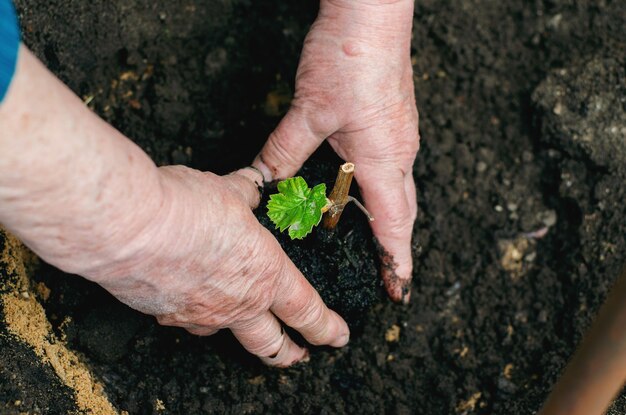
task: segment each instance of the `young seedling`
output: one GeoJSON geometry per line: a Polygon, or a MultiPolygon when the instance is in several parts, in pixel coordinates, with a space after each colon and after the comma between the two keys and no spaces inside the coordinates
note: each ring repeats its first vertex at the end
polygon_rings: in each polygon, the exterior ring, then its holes
{"type": "Polygon", "coordinates": [[[333,230],[337,224],[345,206],[348,202],[353,202],[363,211],[370,221],[375,220],[359,201],[348,195],[355,167],[353,163],[345,163],[340,167],[336,181],[330,195],[326,198],[326,185],[322,183],[310,188],[302,177],[289,178],[278,183],[278,193],[271,196],[267,205],[269,218],[281,232],[287,229],[291,239],[301,239],[311,232],[314,226],[318,226],[324,214],[324,228],[333,230]]]}

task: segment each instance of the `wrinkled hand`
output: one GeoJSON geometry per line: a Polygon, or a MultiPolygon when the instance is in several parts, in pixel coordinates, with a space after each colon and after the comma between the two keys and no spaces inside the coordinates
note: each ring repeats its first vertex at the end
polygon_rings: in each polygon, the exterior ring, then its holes
{"type": "Polygon", "coordinates": [[[415,104],[410,51],[413,0],[390,2],[371,0],[368,4],[354,0],[322,0],[318,17],[305,40],[296,80],[296,92],[290,109],[268,140],[254,163],[264,174],[266,181],[280,179],[293,175],[325,138],[341,158],[356,164],[355,176],[368,209],[375,218],[371,228],[381,247],[382,275],[388,292],[393,300],[409,302],[412,269],[411,242],[412,227],[417,213],[415,184],[412,175],[412,166],[419,146],[418,115],[415,104]]]}
{"type": "Polygon", "coordinates": [[[178,166],[159,168],[164,194],[163,213],[143,235],[142,249],[133,258],[115,266],[94,279],[122,301],[134,308],[157,317],[161,324],[182,327],[197,335],[209,335],[220,329],[229,328],[244,347],[270,365],[287,366],[307,357],[306,350],[298,346],[284,333],[279,320],[298,331],[312,344],[340,347],[348,343],[349,329],[340,316],[326,307],[317,293],[282,250],[275,238],[259,224],[250,210],[259,204],[259,192],[254,180],[262,181],[258,173],[247,169],[222,177],[178,166]]]}
{"type": "Polygon", "coordinates": [[[223,177],[178,166],[158,168],[140,148],[90,111],[83,102],[48,71],[27,48],[21,46],[15,78],[0,109],[0,222],[47,262],[69,273],[78,274],[100,284],[125,303],[138,310],[156,316],[161,323],[183,327],[196,334],[207,335],[224,328],[230,328],[243,346],[270,365],[286,366],[306,357],[306,351],[291,341],[283,331],[279,320],[297,330],[312,344],[340,347],[348,343],[349,331],[344,321],[325,306],[319,296],[281,249],[274,237],[257,222],[250,209],[259,203],[258,184],[262,184],[261,174],[248,168],[223,177]]]}

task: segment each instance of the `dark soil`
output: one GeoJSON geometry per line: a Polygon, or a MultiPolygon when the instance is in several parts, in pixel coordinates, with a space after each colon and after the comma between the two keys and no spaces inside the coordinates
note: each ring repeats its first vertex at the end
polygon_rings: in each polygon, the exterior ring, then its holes
{"type": "Polygon", "coordinates": [[[36,413],[62,414],[71,411],[76,411],[71,389],[63,385],[51,368],[40,364],[34,352],[24,345],[8,337],[3,329],[0,333],[0,346],[2,353],[0,368],[0,413],[7,415],[15,415],[22,414],[26,410],[36,413]]]}
{"type": "MultiPolygon", "coordinates": [[[[420,209],[414,235],[415,268],[412,303],[404,308],[380,298],[373,244],[365,219],[349,207],[335,237],[328,241],[319,233],[290,247],[290,255],[335,308],[361,321],[349,345],[341,350],[313,349],[311,362],[286,370],[268,369],[246,354],[227,332],[201,339],[178,329],[158,326],[153,318],[130,311],[93,284],[46,266],[36,275],[53,290],[44,307],[56,329],[70,315],[72,322],[63,326],[70,347],[81,352],[116,406],[131,413],[318,413],[529,414],[538,409],[620,271],[626,256],[626,173],[625,10],[622,2],[554,0],[523,2],[418,0],[412,50],[423,147],[414,166],[420,209]],[[398,342],[387,342],[384,333],[395,324],[401,329],[398,342]]],[[[179,163],[223,173],[248,164],[288,105],[300,46],[316,11],[316,2],[206,1],[84,0],[18,1],[25,41],[54,72],[89,103],[90,107],[142,146],[160,164],[179,163]]],[[[7,404],[23,398],[22,409],[37,413],[50,404],[48,377],[29,375],[29,355],[7,340],[0,358],[0,399],[7,404]],[[17,385],[10,374],[20,370],[27,380],[17,385]]],[[[332,182],[339,161],[324,147],[302,171],[309,183],[332,182]]],[[[626,415],[626,395],[620,396],[610,413],[626,415]]],[[[54,388],[62,406],[64,392],[54,388]]]]}
{"type": "MultiPolygon", "coordinates": [[[[256,212],[256,216],[263,225],[272,231],[285,251],[320,294],[328,306],[342,315],[351,327],[353,337],[366,321],[365,314],[372,306],[385,300],[386,295],[378,271],[380,266],[368,220],[365,215],[354,206],[348,205],[344,210],[337,228],[330,232],[321,227],[315,228],[312,234],[302,240],[292,241],[286,232],[281,233],[276,229],[267,216],[267,203],[270,194],[278,192],[270,187],[265,193],[260,205],[256,212]]],[[[315,160],[309,163],[299,171],[311,187],[319,183],[326,182],[329,189],[331,188],[340,163],[323,162],[315,160]]]]}
{"type": "MultiPolygon", "coordinates": [[[[73,401],[72,391],[60,381],[50,366],[42,365],[34,351],[9,333],[5,323],[4,307],[0,307],[0,320],[4,324],[0,324],[0,349],[2,353],[0,360],[0,414],[15,415],[22,414],[25,410],[34,413],[65,413],[76,410],[76,406],[73,401]]],[[[0,296],[8,291],[7,287],[17,285],[19,277],[10,264],[0,259],[0,296]]],[[[5,234],[0,229],[0,252],[4,251],[6,245],[5,234]]]]}

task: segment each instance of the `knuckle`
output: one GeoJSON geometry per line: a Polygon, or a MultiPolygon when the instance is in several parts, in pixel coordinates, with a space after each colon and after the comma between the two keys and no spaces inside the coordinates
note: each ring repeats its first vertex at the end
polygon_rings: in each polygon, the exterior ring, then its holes
{"type": "Polygon", "coordinates": [[[406,123],[407,127],[407,132],[405,135],[408,149],[411,151],[412,155],[415,155],[419,149],[421,138],[418,125],[418,113],[414,110],[408,122],[406,123]]]}
{"type": "Polygon", "coordinates": [[[311,298],[303,298],[299,299],[298,303],[294,308],[293,316],[294,324],[295,328],[307,328],[311,325],[311,320],[314,316],[313,313],[316,307],[313,307],[311,298]]]}
{"type": "Polygon", "coordinates": [[[248,350],[252,353],[258,356],[263,357],[270,357],[276,355],[281,350],[282,344],[284,340],[283,336],[273,339],[268,339],[261,343],[259,345],[255,350],[248,350]]]}
{"type": "Polygon", "coordinates": [[[165,326],[171,326],[173,321],[169,316],[156,316],[156,317],[158,324],[165,326]]]}
{"type": "Polygon", "coordinates": [[[410,142],[412,146],[411,149],[413,153],[417,153],[419,150],[421,141],[421,137],[418,129],[416,127],[415,129],[410,136],[411,138],[410,142]]]}
{"type": "Polygon", "coordinates": [[[273,287],[270,285],[262,282],[255,284],[254,289],[249,289],[244,295],[238,306],[236,308],[236,314],[232,318],[243,319],[249,319],[269,309],[272,301],[272,293],[273,287]]]}
{"type": "Polygon", "coordinates": [[[307,332],[307,339],[311,344],[318,345],[325,343],[328,331],[325,319],[326,313],[324,308],[317,302],[315,298],[312,298],[305,302],[299,310],[298,309],[294,315],[295,323],[294,328],[307,332]]]}
{"type": "Polygon", "coordinates": [[[285,339],[285,333],[277,326],[277,322],[270,319],[259,319],[258,316],[247,320],[236,323],[233,327],[235,331],[240,333],[240,339],[245,348],[251,353],[261,357],[268,357],[277,354],[280,350],[285,339]]]}
{"type": "Polygon", "coordinates": [[[266,150],[263,155],[263,159],[276,177],[280,176],[279,168],[283,167],[283,164],[289,167],[297,166],[297,161],[293,156],[294,152],[290,145],[291,140],[290,140],[285,127],[280,126],[270,134],[268,142],[269,147],[266,150]]]}
{"type": "Polygon", "coordinates": [[[412,206],[410,214],[410,221],[412,225],[414,224],[417,218],[418,211],[418,207],[416,202],[414,206],[412,206]]]}
{"type": "Polygon", "coordinates": [[[239,204],[247,207],[253,205],[257,205],[260,201],[261,195],[259,189],[253,181],[236,173],[232,173],[222,178],[226,189],[239,204]]]}
{"type": "Polygon", "coordinates": [[[262,233],[260,233],[258,241],[254,246],[251,254],[256,262],[256,266],[262,278],[271,280],[274,283],[276,276],[281,275],[286,267],[288,259],[278,242],[268,230],[262,228],[262,233]]]}
{"type": "Polygon", "coordinates": [[[412,231],[414,219],[412,217],[411,213],[408,211],[401,214],[394,214],[388,217],[384,224],[384,233],[389,237],[396,239],[402,239],[410,236],[412,231]]]}

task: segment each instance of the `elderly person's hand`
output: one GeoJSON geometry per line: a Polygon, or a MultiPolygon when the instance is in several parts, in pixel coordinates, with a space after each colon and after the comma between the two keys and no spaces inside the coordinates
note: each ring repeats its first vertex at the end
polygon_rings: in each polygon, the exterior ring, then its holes
{"type": "Polygon", "coordinates": [[[283,330],[280,321],[299,331],[310,344],[343,347],[349,340],[349,329],[340,316],[326,307],[318,294],[286,255],[272,234],[261,226],[250,210],[259,204],[258,173],[245,169],[223,177],[178,166],[159,168],[163,199],[160,211],[141,236],[143,248],[123,262],[101,271],[83,271],[121,300],[136,309],[156,316],[160,324],[180,326],[197,335],[210,335],[220,329],[229,328],[244,347],[270,365],[287,366],[306,357],[306,350],[296,345],[283,330]]]}
{"type": "Polygon", "coordinates": [[[356,164],[355,176],[368,209],[375,218],[372,228],[380,246],[383,280],[392,299],[405,302],[409,301],[412,270],[411,243],[412,227],[417,214],[416,193],[411,169],[419,146],[418,115],[415,104],[412,68],[410,60],[410,45],[414,0],[322,0],[319,14],[305,41],[296,78],[296,89],[291,108],[268,140],[253,164],[263,172],[266,181],[281,179],[292,175],[326,138],[341,158],[356,164]]]}
{"type": "Polygon", "coordinates": [[[229,328],[246,349],[270,365],[287,366],[306,357],[306,350],[296,345],[283,330],[280,321],[297,330],[312,344],[340,347],[348,343],[349,331],[345,321],[325,306],[317,293],[292,263],[269,232],[258,223],[250,209],[259,203],[258,185],[263,183],[259,172],[247,168],[223,177],[179,166],[157,168],[144,152],[93,113],[22,46],[15,74],[5,99],[0,105],[0,221],[45,260],[65,271],[81,275],[100,284],[122,301],[136,309],[155,316],[163,324],[179,326],[199,335],[209,335],[220,329],[229,328]]]}

